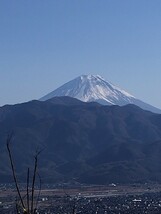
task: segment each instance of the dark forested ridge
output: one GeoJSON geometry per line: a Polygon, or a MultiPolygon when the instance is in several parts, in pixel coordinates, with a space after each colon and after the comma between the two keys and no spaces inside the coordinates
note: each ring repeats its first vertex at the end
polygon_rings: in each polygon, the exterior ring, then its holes
{"type": "Polygon", "coordinates": [[[0,182],[10,182],[12,179],[5,143],[8,133],[14,131],[14,138],[11,144],[11,148],[13,152],[17,172],[21,181],[25,180],[27,166],[32,166],[34,151],[38,148],[44,148],[39,161],[39,170],[44,182],[57,182],[76,181],[86,183],[104,184],[114,182],[123,183],[161,181],[161,115],[145,111],[134,105],[129,105],[121,107],[117,106],[105,106],[95,103],[85,103],[75,99],[67,97],[57,97],[44,102],[40,101],[35,101],[14,105],[7,105],[0,108],[0,182]]]}

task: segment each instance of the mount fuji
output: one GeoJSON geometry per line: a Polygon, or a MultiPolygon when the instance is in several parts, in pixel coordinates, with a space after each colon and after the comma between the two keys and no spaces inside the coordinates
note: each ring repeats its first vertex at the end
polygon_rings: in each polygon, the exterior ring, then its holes
{"type": "Polygon", "coordinates": [[[161,115],[161,110],[140,100],[136,98],[132,95],[111,83],[102,78],[101,76],[97,75],[82,75],[66,83],[50,93],[41,98],[40,101],[45,101],[50,99],[54,97],[65,96],[76,98],[84,102],[97,102],[104,105],[116,105],[123,106],[128,104],[132,104],[136,105],[145,110],[147,110],[156,113],[160,113],[161,115]]]}

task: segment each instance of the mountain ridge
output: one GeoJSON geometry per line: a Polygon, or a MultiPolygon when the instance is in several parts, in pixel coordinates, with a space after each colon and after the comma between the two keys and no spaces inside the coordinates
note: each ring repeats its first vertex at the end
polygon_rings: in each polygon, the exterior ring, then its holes
{"type": "Polygon", "coordinates": [[[5,142],[7,136],[10,131],[14,131],[14,138],[11,147],[17,172],[21,181],[26,180],[26,171],[27,167],[32,167],[33,153],[38,148],[45,148],[40,157],[39,162],[39,172],[44,182],[69,182],[74,181],[91,184],[105,184],[114,182],[121,183],[146,182],[161,181],[161,175],[160,168],[161,158],[160,154],[161,150],[161,115],[146,111],[134,105],[119,106],[115,105],[109,106],[105,106],[95,103],[85,103],[70,97],[56,97],[51,100],[43,101],[33,101],[15,105],[5,106],[0,109],[0,127],[1,131],[0,140],[0,182],[4,182],[11,181],[12,176],[9,165],[5,142]]]}

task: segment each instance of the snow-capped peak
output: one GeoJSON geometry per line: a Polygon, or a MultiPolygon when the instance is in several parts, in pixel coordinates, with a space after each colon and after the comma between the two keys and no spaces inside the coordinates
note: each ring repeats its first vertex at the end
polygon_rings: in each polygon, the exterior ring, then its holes
{"type": "Polygon", "coordinates": [[[99,75],[82,75],[66,83],[60,87],[43,97],[39,100],[44,101],[50,99],[57,96],[67,96],[79,99],[80,100],[85,102],[89,102],[93,101],[106,105],[120,105],[120,106],[128,104],[134,104],[144,109],[152,111],[159,113],[161,112],[160,110],[154,107],[139,100],[132,95],[122,89],[107,81],[99,75]]]}
{"type": "Polygon", "coordinates": [[[130,99],[135,97],[128,93],[109,82],[105,81],[106,80],[99,75],[82,75],[70,81],[57,89],[44,97],[40,99],[42,100],[46,100],[56,96],[68,96],[76,98],[85,102],[96,101],[103,103],[106,102],[109,104],[116,104],[130,102],[130,99]]]}

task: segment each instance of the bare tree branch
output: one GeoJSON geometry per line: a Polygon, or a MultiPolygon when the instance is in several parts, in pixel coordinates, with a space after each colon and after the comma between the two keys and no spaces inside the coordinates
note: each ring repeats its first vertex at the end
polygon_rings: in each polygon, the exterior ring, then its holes
{"type": "Polygon", "coordinates": [[[37,210],[38,206],[38,203],[40,196],[42,184],[42,181],[40,176],[38,172],[37,174],[39,178],[39,190],[36,203],[35,207],[37,210]]]}
{"type": "Polygon", "coordinates": [[[29,174],[30,172],[28,167],[27,176],[27,190],[26,188],[27,196],[27,209],[28,213],[30,209],[29,199],[30,201],[29,196],[29,174]]]}
{"type": "Polygon", "coordinates": [[[13,177],[15,183],[16,189],[22,205],[22,206],[25,211],[25,206],[22,198],[18,184],[16,175],[14,165],[12,156],[10,148],[10,143],[12,139],[13,135],[13,133],[11,133],[10,135],[9,133],[6,143],[9,156],[9,158],[11,166],[13,177]]]}
{"type": "Polygon", "coordinates": [[[33,214],[34,210],[33,211],[34,199],[35,185],[36,176],[37,172],[38,158],[39,154],[43,151],[41,150],[39,151],[37,151],[35,157],[34,156],[35,161],[34,166],[34,170],[32,182],[31,198],[31,214],[33,214]]]}

